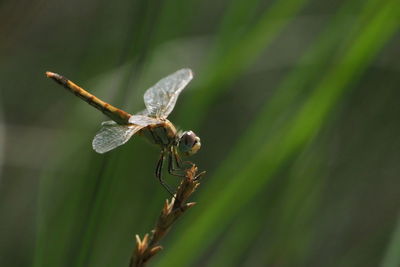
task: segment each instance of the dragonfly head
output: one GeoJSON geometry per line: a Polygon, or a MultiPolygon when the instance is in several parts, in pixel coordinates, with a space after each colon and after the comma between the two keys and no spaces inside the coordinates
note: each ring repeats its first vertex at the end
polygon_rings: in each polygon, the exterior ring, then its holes
{"type": "Polygon", "coordinates": [[[192,131],[187,131],[183,132],[179,139],[178,148],[181,153],[187,156],[190,156],[194,154],[200,149],[201,145],[200,138],[192,131]]]}

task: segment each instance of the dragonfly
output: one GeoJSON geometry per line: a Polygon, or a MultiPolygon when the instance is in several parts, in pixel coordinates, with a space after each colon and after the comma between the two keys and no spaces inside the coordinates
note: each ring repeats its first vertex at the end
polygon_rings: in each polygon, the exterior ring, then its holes
{"type": "Polygon", "coordinates": [[[198,152],[201,146],[200,138],[192,131],[179,131],[167,118],[172,111],[181,92],[192,79],[193,75],[192,70],[185,68],[177,71],[163,78],[145,92],[144,97],[144,101],[146,109],[136,114],[132,115],[123,110],[113,106],[96,97],[88,92],[65,77],[56,73],[50,72],[46,72],[46,76],[52,79],[80,98],[106,115],[112,121],[106,121],[101,124],[101,128],[94,138],[92,143],[93,149],[97,152],[102,154],[114,149],[119,146],[124,144],[135,135],[141,135],[145,137],[152,143],[159,146],[161,150],[160,157],[156,165],[155,174],[162,186],[173,196],[172,191],[162,177],[162,171],[165,160],[168,160],[168,171],[171,175],[185,177],[178,172],[182,169],[183,162],[180,156],[190,156],[198,152]]]}

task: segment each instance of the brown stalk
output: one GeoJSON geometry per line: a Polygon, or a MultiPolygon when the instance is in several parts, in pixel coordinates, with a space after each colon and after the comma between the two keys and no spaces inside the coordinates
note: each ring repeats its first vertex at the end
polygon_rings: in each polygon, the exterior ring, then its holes
{"type": "Polygon", "coordinates": [[[163,247],[159,245],[159,241],[166,235],[173,224],[186,210],[195,205],[195,202],[187,202],[188,199],[200,184],[199,179],[205,172],[198,173],[197,167],[193,164],[192,167],[186,170],[185,176],[178,188],[175,198],[167,199],[163,207],[160,215],[156,223],[155,227],[151,232],[151,234],[145,234],[142,240],[137,234],[136,236],[136,247],[133,252],[130,262],[129,267],[140,267],[145,265],[147,261],[160,251],[163,247]]]}

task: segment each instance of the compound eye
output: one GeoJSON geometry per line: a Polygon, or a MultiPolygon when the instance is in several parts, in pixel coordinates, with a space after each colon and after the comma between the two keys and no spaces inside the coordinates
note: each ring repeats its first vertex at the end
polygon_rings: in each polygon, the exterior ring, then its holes
{"type": "Polygon", "coordinates": [[[199,149],[201,145],[200,143],[200,139],[195,133],[191,131],[188,131],[183,133],[180,139],[179,146],[180,151],[184,153],[184,154],[191,155],[197,152],[199,149]]]}
{"type": "Polygon", "coordinates": [[[184,132],[184,133],[181,140],[182,140],[185,146],[189,148],[193,147],[197,140],[196,139],[197,136],[191,131],[187,131],[189,132],[184,132]]]}

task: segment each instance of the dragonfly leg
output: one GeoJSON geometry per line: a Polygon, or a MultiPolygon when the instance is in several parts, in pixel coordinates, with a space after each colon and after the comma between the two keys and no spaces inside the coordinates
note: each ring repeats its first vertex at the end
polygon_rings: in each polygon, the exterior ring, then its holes
{"type": "Polygon", "coordinates": [[[195,179],[196,181],[200,179],[206,172],[207,171],[203,171],[199,173],[194,177],[194,181],[195,179]]]}
{"type": "MultiPolygon", "coordinates": [[[[193,162],[189,161],[182,161],[182,160],[179,156],[179,155],[176,150],[172,150],[176,164],[181,171],[182,167],[182,164],[186,164],[190,166],[189,168],[193,168],[192,167],[196,165],[193,162]]],[[[199,180],[206,172],[207,171],[203,171],[199,173],[194,177],[194,180],[199,180]]],[[[187,170],[188,168],[187,169],[184,170],[187,170]]]]}
{"type": "Polygon", "coordinates": [[[168,171],[171,175],[179,177],[184,177],[186,176],[179,172],[183,170],[180,163],[180,159],[177,153],[174,149],[172,146],[168,152],[168,171]]]}
{"type": "Polygon", "coordinates": [[[161,155],[156,167],[155,174],[158,179],[160,183],[168,192],[172,197],[175,197],[174,194],[170,188],[166,183],[162,177],[162,171],[163,163],[165,159],[165,155],[164,150],[161,154],[161,155]]]}
{"type": "Polygon", "coordinates": [[[175,162],[177,167],[180,169],[182,168],[182,161],[177,151],[176,152],[176,148],[172,148],[172,154],[173,152],[175,162]]]}

